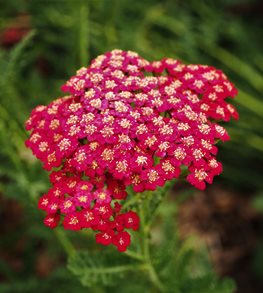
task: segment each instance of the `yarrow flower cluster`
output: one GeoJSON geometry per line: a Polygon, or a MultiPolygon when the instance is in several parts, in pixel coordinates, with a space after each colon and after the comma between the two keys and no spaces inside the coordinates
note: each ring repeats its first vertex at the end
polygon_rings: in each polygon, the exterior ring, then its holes
{"type": "Polygon", "coordinates": [[[61,220],[65,229],[78,230],[88,227],[98,232],[95,240],[103,245],[115,244],[119,251],[125,251],[130,242],[130,236],[126,229],[138,230],[139,226],[139,217],[133,210],[123,213],[121,203],[127,197],[126,187],[131,185],[136,193],[146,190],[155,190],[157,186],[162,186],[168,180],[179,177],[183,166],[188,169],[187,180],[198,189],[204,189],[207,183],[212,183],[214,176],[222,172],[222,164],[216,160],[217,149],[215,145],[218,140],[227,141],[229,136],[224,128],[215,121],[229,121],[231,117],[237,119],[238,115],[234,107],[224,100],[228,97],[235,97],[237,90],[221,71],[209,66],[201,65],[184,65],[179,60],[167,59],[150,63],[133,52],[129,51],[114,50],[96,58],[88,68],[81,68],[61,89],[70,95],[58,99],[46,106],[37,106],[26,123],[26,129],[32,131],[26,143],[36,157],[44,163],[44,168],[50,172],[50,180],[53,186],[39,199],[39,208],[47,212],[44,223],[51,228],[56,227],[61,220]]]}

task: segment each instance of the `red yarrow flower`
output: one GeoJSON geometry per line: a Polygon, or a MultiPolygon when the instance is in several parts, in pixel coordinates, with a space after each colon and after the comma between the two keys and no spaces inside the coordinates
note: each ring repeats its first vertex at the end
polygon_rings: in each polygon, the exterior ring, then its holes
{"type": "Polygon", "coordinates": [[[52,102],[46,106],[39,106],[34,109],[26,123],[26,129],[31,132],[26,144],[43,164],[44,169],[50,171],[50,181],[52,186],[48,192],[40,198],[38,206],[48,214],[45,224],[53,229],[58,223],[61,216],[64,229],[77,230],[89,228],[96,231],[96,242],[106,245],[114,244],[119,251],[124,251],[130,243],[129,229],[135,230],[139,229],[139,217],[134,211],[122,211],[121,205],[127,196],[127,187],[131,187],[136,192],[155,189],[173,178],[178,178],[187,172],[186,178],[190,184],[201,190],[213,182],[214,177],[222,172],[222,165],[216,158],[218,149],[215,145],[219,140],[226,141],[230,138],[225,128],[217,123],[221,121],[229,121],[232,117],[238,120],[238,113],[227,99],[236,97],[237,90],[222,72],[211,66],[199,65],[186,65],[177,60],[166,58],[159,61],[149,62],[134,52],[129,51],[113,50],[95,58],[89,67],[83,67],[62,86],[62,90],[70,94],[52,102]]]}
{"type": "Polygon", "coordinates": [[[122,252],[126,251],[127,247],[129,246],[131,241],[130,234],[128,232],[124,231],[122,232],[118,232],[118,234],[117,235],[113,237],[112,243],[117,247],[118,251],[122,252]]]}
{"type": "Polygon", "coordinates": [[[76,231],[81,229],[82,227],[82,223],[81,219],[80,214],[79,212],[73,212],[71,213],[66,215],[63,221],[63,225],[65,229],[70,230],[76,230],[76,231]]]}

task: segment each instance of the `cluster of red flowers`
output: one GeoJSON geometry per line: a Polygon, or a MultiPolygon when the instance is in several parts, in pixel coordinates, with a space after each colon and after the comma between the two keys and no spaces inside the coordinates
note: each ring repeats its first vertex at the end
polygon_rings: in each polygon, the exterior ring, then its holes
{"type": "Polygon", "coordinates": [[[226,103],[225,99],[236,95],[237,91],[222,72],[212,67],[201,65],[185,65],[176,60],[168,59],[150,63],[133,52],[127,51],[115,50],[95,58],[89,68],[81,68],[62,88],[69,96],[60,98],[46,106],[37,106],[26,123],[27,130],[31,130],[31,135],[26,144],[43,163],[45,169],[51,171],[50,180],[53,186],[39,201],[39,207],[48,213],[44,223],[54,229],[63,214],[64,229],[78,230],[84,228],[90,228],[101,232],[95,236],[98,243],[107,244],[113,243],[123,252],[130,243],[130,237],[125,229],[139,229],[139,219],[135,212],[121,213],[121,205],[117,202],[126,198],[126,187],[130,184],[137,193],[146,190],[155,190],[157,186],[161,186],[168,180],[179,177],[182,166],[187,167],[189,172],[187,180],[198,189],[205,189],[205,182],[212,183],[213,177],[222,172],[222,166],[216,159],[217,148],[215,144],[218,140],[227,141],[229,137],[225,129],[214,121],[220,120],[227,121],[232,117],[238,119],[238,114],[231,104],[226,103]]]}

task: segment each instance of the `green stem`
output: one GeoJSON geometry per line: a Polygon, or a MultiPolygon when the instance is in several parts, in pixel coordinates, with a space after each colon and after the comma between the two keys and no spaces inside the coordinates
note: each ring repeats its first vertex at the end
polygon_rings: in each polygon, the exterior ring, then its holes
{"type": "Polygon", "coordinates": [[[158,275],[152,263],[150,252],[149,234],[147,233],[149,235],[145,235],[144,240],[144,252],[145,262],[146,262],[148,266],[148,270],[149,276],[153,284],[162,292],[166,291],[165,290],[164,286],[160,280],[158,275]]]}
{"type": "Polygon", "coordinates": [[[158,288],[160,292],[164,292],[165,290],[164,286],[160,280],[156,271],[152,263],[150,252],[150,240],[149,242],[150,234],[150,228],[147,224],[145,220],[144,211],[142,205],[140,205],[141,228],[142,232],[143,245],[143,254],[145,262],[148,268],[149,277],[152,282],[155,286],[157,288],[158,288]]]}
{"type": "Polygon", "coordinates": [[[149,263],[148,266],[148,270],[150,278],[154,285],[158,288],[160,292],[165,292],[165,288],[163,284],[161,282],[155,270],[155,269],[151,263],[149,263]]]}
{"type": "Polygon", "coordinates": [[[72,256],[75,252],[75,249],[73,245],[67,236],[64,230],[60,229],[61,228],[57,228],[55,229],[54,230],[55,234],[57,237],[57,238],[64,249],[68,256],[72,256]]]}
{"type": "Polygon", "coordinates": [[[136,195],[132,195],[134,196],[129,200],[125,202],[122,206],[123,211],[124,210],[128,207],[137,203],[138,205],[138,199],[140,198],[140,194],[142,193],[137,193],[136,195]]]}
{"type": "MultiPolygon", "coordinates": [[[[145,264],[137,265],[131,264],[133,265],[126,265],[111,267],[109,267],[93,268],[89,270],[93,272],[94,273],[99,274],[116,273],[120,273],[126,271],[133,271],[136,269],[143,270],[147,270],[148,268],[149,267],[145,264]]],[[[90,269],[86,269],[87,271],[90,269]]]]}
{"type": "Polygon", "coordinates": [[[126,255],[137,260],[143,261],[144,259],[144,257],[138,253],[130,250],[127,250],[123,253],[126,255]]]}

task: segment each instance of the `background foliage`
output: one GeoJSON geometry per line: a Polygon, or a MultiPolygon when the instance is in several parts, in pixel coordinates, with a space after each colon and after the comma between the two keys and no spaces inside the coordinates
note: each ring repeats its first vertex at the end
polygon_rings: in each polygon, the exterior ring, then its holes
{"type": "MultiPolygon", "coordinates": [[[[88,286],[92,292],[147,292],[158,292],[139,260],[131,260],[128,256],[119,254],[110,249],[101,249],[94,245],[92,238],[85,234],[63,233],[59,230],[54,233],[42,226],[42,214],[35,209],[38,196],[48,188],[47,175],[24,146],[26,135],[23,124],[34,106],[47,103],[61,95],[60,87],[79,67],[87,65],[90,60],[100,54],[115,48],[134,50],[147,59],[152,60],[164,57],[177,58],[188,63],[202,63],[215,66],[223,70],[240,90],[235,105],[240,113],[240,121],[227,126],[232,138],[231,142],[220,146],[220,158],[224,166],[224,173],[216,182],[237,190],[258,195],[253,202],[255,207],[262,211],[263,131],[262,127],[263,109],[262,93],[263,87],[263,58],[262,51],[263,37],[261,30],[263,10],[259,0],[221,0],[217,1],[147,0],[142,1],[126,0],[27,0],[11,0],[0,3],[0,102],[0,191],[3,197],[17,207],[13,212],[5,212],[9,208],[4,200],[0,205],[1,231],[0,247],[11,254],[0,259],[0,292],[47,292],[56,286],[56,292],[87,292],[84,286],[88,286]],[[36,269],[41,252],[52,260],[45,264],[48,271],[36,269]],[[80,253],[72,253],[72,247],[66,236],[80,249],[80,253]],[[13,263],[17,257],[22,263],[17,269],[13,263]],[[19,255],[14,255],[15,249],[7,249],[18,245],[19,255]],[[70,257],[67,270],[65,266],[67,253],[70,257]],[[18,217],[15,227],[10,223],[18,217]]],[[[227,279],[219,281],[211,266],[205,247],[197,239],[181,240],[177,232],[177,212],[180,207],[180,201],[171,195],[157,211],[157,220],[153,222],[152,248],[151,252],[155,267],[169,292],[190,292],[222,293],[233,292],[233,282],[227,279]]],[[[262,262],[255,261],[255,273],[261,276],[263,271],[262,262]]],[[[263,247],[259,245],[257,259],[262,259],[263,247]]]]}

